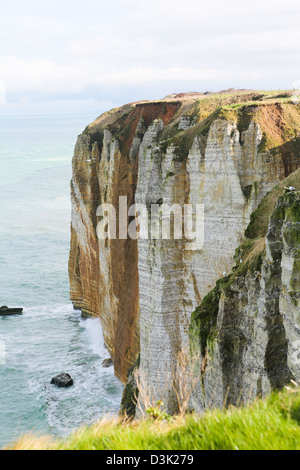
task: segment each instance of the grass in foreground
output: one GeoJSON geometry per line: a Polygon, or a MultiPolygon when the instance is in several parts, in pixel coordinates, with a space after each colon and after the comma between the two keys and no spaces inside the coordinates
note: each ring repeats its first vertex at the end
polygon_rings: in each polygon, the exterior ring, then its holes
{"type": "Polygon", "coordinates": [[[292,390],[274,394],[263,400],[258,400],[253,404],[243,408],[231,408],[227,410],[220,410],[208,411],[202,415],[190,415],[183,418],[178,417],[170,422],[163,422],[147,420],[130,423],[122,423],[115,420],[105,420],[90,427],[83,428],[75,432],[66,441],[55,441],[47,437],[24,436],[17,442],[8,448],[12,450],[155,450],[300,450],[300,390],[292,390]]]}

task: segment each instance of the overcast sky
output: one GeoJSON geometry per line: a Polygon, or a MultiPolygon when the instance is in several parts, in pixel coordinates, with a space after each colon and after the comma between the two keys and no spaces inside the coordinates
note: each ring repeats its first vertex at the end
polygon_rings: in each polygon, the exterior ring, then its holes
{"type": "Polygon", "coordinates": [[[228,88],[289,89],[300,79],[300,0],[254,0],[250,1],[226,0],[113,0],[12,0],[2,2],[0,21],[0,114],[98,113],[117,105],[136,100],[161,98],[170,93],[188,91],[215,91],[228,88]]]}

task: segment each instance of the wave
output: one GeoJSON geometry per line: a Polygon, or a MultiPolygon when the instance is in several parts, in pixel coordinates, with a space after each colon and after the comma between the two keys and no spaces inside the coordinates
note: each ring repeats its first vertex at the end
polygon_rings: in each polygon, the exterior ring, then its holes
{"type": "Polygon", "coordinates": [[[66,436],[75,429],[83,425],[92,423],[108,413],[117,414],[119,410],[123,387],[114,374],[113,368],[107,369],[102,367],[102,360],[109,356],[104,344],[102,329],[99,319],[82,319],[79,312],[73,310],[72,306],[68,303],[25,308],[22,317],[8,319],[1,321],[1,340],[5,341],[7,358],[5,366],[0,366],[1,399],[0,406],[1,423],[0,436],[0,446],[16,438],[16,421],[18,434],[34,431],[52,434],[59,437],[66,436]],[[74,386],[69,389],[60,389],[50,384],[52,377],[62,372],[69,373],[74,380],[74,386]]]}

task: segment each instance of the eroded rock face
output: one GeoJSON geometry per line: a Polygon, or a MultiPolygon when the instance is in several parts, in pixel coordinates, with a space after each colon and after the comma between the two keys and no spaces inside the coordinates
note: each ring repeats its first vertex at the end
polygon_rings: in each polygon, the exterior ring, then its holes
{"type": "Polygon", "coordinates": [[[242,267],[236,266],[236,271],[225,279],[221,280],[193,315],[191,334],[194,354],[199,353],[202,370],[198,372],[202,377],[201,385],[194,392],[192,406],[198,410],[211,406],[236,405],[249,402],[259,396],[264,396],[272,390],[279,389],[290,383],[291,379],[300,380],[300,363],[299,356],[300,334],[299,299],[300,295],[299,272],[300,192],[286,191],[285,195],[280,198],[271,217],[266,239],[257,240],[242,267]]]}
{"type": "Polygon", "coordinates": [[[98,240],[96,233],[97,219],[96,214],[98,205],[106,203],[118,208],[119,196],[127,196],[128,208],[134,203],[138,172],[138,154],[145,130],[156,116],[161,116],[162,121],[167,123],[179,107],[179,103],[171,103],[167,109],[164,103],[142,105],[130,105],[106,114],[93,124],[90,129],[78,138],[73,161],[72,194],[72,227],[69,269],[71,292],[71,299],[75,306],[82,309],[83,314],[100,316],[106,344],[113,360],[116,374],[121,380],[126,381],[127,373],[139,354],[139,292],[138,269],[138,250],[137,241],[129,238],[122,240],[98,240]]]}
{"type": "MultiPolygon", "coordinates": [[[[220,100],[215,102],[213,98],[189,96],[175,99],[171,97],[161,102],[132,104],[105,114],[88,127],[77,143],[73,163],[72,194],[72,229],[70,265],[71,300],[85,313],[99,316],[103,327],[105,341],[114,362],[116,374],[125,382],[129,368],[135,363],[140,351],[140,367],[159,396],[176,361],[176,355],[183,346],[189,347],[189,331],[191,314],[225,271],[229,273],[234,264],[233,255],[243,239],[251,214],[266,193],[280,180],[299,166],[299,160],[295,154],[289,167],[285,164],[286,154],[279,150],[285,143],[286,133],[279,131],[275,142],[271,142],[270,124],[268,120],[275,112],[290,127],[288,117],[292,112],[298,115],[300,110],[292,105],[246,106],[242,112],[220,108],[220,100]],[[128,196],[128,208],[133,202],[147,204],[205,204],[205,241],[203,249],[192,251],[186,240],[116,240],[98,241],[96,234],[96,208],[101,203],[112,203],[117,207],[118,196],[128,196]]],[[[164,390],[164,399],[170,411],[174,411],[176,407],[172,390],[164,390]]],[[[233,102],[248,102],[252,95],[232,96],[233,102]]],[[[294,118],[291,127],[298,128],[294,118]]],[[[224,106],[229,104],[224,97],[224,106]]]]}

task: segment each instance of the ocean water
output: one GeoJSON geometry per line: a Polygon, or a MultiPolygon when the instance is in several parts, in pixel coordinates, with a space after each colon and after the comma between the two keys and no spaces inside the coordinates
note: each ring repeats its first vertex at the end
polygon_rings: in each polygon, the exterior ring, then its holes
{"type": "Polygon", "coordinates": [[[65,436],[78,426],[95,421],[105,414],[118,412],[123,387],[113,374],[113,370],[100,367],[103,359],[109,357],[104,345],[99,319],[82,320],[78,312],[74,312],[69,301],[68,262],[70,231],[70,197],[71,161],[76,137],[96,116],[71,116],[0,117],[0,306],[5,305],[24,308],[24,316],[0,317],[0,448],[25,432],[34,432],[65,436]],[[74,379],[74,387],[64,390],[50,385],[51,378],[61,372],[69,372],[74,379]]]}

